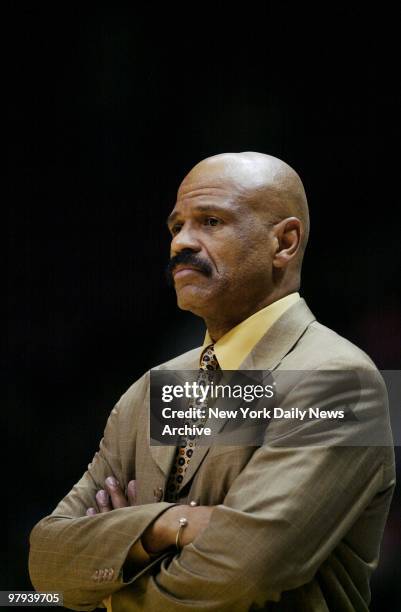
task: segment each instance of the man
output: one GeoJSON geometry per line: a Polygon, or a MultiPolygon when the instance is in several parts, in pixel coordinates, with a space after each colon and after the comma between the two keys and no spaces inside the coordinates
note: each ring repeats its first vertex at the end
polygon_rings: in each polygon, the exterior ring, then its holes
{"type": "Polygon", "coordinates": [[[282,420],[270,424],[262,446],[199,445],[186,439],[180,448],[149,445],[149,372],[136,382],[122,397],[110,415],[99,450],[83,477],[50,515],[37,524],[31,535],[30,572],[35,589],[63,591],[65,605],[77,610],[91,610],[105,600],[113,610],[287,610],[334,611],[368,610],[370,596],[369,578],[378,561],[380,543],[394,485],[394,463],[383,382],[372,362],[361,350],[317,322],[299,294],[301,265],[309,230],[308,204],[300,178],[287,164],[271,156],[249,153],[216,155],[199,163],[182,182],[168,224],[172,237],[170,266],[179,306],[203,318],[207,328],[205,344],[160,366],[157,370],[250,370],[280,374],[285,371],[319,373],[319,377],[306,375],[283,394],[283,408],[310,398],[322,408],[341,402],[353,406],[354,421],[323,444],[315,442],[319,427],[316,420],[295,424],[282,420]],[[361,428],[371,434],[371,422],[381,426],[380,446],[361,444],[353,434],[361,428]],[[361,386],[355,379],[369,381],[361,386]]]}

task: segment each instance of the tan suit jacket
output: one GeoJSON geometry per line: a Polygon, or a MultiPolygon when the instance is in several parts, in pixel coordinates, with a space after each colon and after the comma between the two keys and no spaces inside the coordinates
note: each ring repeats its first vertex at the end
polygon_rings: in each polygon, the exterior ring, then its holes
{"type": "MultiPolygon", "coordinates": [[[[349,386],[347,394],[360,413],[365,412],[382,425],[384,436],[382,446],[353,446],[347,428],[340,436],[340,445],[299,445],[298,431],[279,423],[268,428],[269,435],[285,441],[285,445],[264,444],[260,447],[228,446],[197,447],[185,475],[182,502],[195,499],[199,504],[216,505],[209,527],[179,554],[171,554],[154,562],[124,583],[122,569],[128,551],[147,527],[170,504],[160,501],[174,456],[174,447],[149,447],[149,372],[125,393],[111,412],[99,450],[82,478],[51,514],[36,525],[31,534],[30,573],[35,589],[64,591],[64,606],[79,610],[91,610],[112,592],[113,611],[165,610],[234,611],[257,610],[288,611],[367,610],[370,598],[369,579],[378,562],[380,543],[395,481],[394,462],[384,384],[372,361],[356,347],[316,321],[304,301],[300,299],[275,323],[244,361],[242,369],[280,372],[286,370],[369,372],[371,384],[361,390],[349,386]],[[135,477],[138,483],[138,506],[120,509],[90,517],[85,516],[86,508],[96,505],[95,494],[112,473],[124,486],[135,477]]],[[[322,408],[330,403],[338,392],[330,377],[310,380],[303,376],[282,405],[295,406],[298,398],[312,396],[322,408]]],[[[195,349],[158,367],[168,369],[198,369],[200,349],[195,349]]]]}

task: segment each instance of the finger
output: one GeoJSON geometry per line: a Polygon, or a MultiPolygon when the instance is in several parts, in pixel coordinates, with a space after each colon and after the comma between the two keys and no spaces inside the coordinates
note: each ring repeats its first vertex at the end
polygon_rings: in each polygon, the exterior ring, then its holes
{"type": "Polygon", "coordinates": [[[129,503],[133,507],[136,503],[136,497],[137,493],[136,486],[136,480],[131,480],[128,484],[127,488],[127,492],[129,503]]]}
{"type": "Polygon", "coordinates": [[[108,512],[113,509],[112,508],[110,501],[109,495],[106,491],[102,489],[97,492],[95,497],[101,514],[102,513],[108,512]]]}
{"type": "Polygon", "coordinates": [[[110,496],[112,505],[114,509],[125,507],[129,505],[127,499],[122,491],[119,482],[113,477],[111,476],[106,479],[105,483],[105,487],[110,496]]]}
{"type": "Polygon", "coordinates": [[[88,516],[93,516],[97,514],[97,512],[95,508],[91,507],[87,509],[86,514],[88,516]]]}

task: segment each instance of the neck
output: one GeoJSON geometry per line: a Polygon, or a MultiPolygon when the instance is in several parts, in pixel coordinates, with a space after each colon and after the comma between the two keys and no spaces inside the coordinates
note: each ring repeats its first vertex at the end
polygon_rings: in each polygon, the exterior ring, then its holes
{"type": "Polygon", "coordinates": [[[289,291],[286,293],[276,294],[274,293],[266,297],[256,304],[252,305],[240,312],[237,311],[235,315],[221,317],[210,315],[212,316],[205,316],[204,319],[209,334],[213,341],[216,342],[237,325],[260,310],[293,292],[294,291],[289,291]]]}

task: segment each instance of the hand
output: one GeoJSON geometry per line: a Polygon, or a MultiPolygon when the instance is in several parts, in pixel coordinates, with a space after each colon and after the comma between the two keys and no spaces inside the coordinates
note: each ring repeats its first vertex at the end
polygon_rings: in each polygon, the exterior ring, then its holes
{"type": "MultiPolygon", "coordinates": [[[[141,538],[142,546],[148,554],[157,554],[173,546],[175,547],[180,518],[187,518],[189,524],[180,530],[180,546],[183,547],[190,543],[208,526],[214,506],[193,506],[182,504],[170,508],[160,515],[143,533],[141,538]]],[[[105,488],[98,491],[96,495],[96,500],[99,508],[99,512],[93,507],[87,509],[86,516],[93,516],[99,513],[107,513],[114,509],[136,505],[136,480],[131,480],[127,486],[127,497],[123,492],[119,483],[114,477],[110,476],[105,480],[105,488]]]]}
{"type": "MultiPolygon", "coordinates": [[[[136,505],[136,481],[132,480],[128,483],[127,490],[127,497],[123,492],[119,483],[112,475],[105,480],[105,488],[98,491],[96,495],[96,499],[100,513],[105,513],[115,509],[136,505]]],[[[93,506],[86,511],[86,516],[93,516],[99,513],[93,506]]]]}
{"type": "Polygon", "coordinates": [[[214,506],[202,506],[194,507],[187,505],[178,505],[170,508],[158,517],[144,532],[141,539],[143,547],[150,554],[155,554],[176,545],[176,538],[179,527],[179,518],[186,518],[188,521],[188,525],[181,529],[180,536],[180,546],[182,547],[192,542],[209,524],[210,519],[214,506]]]}

